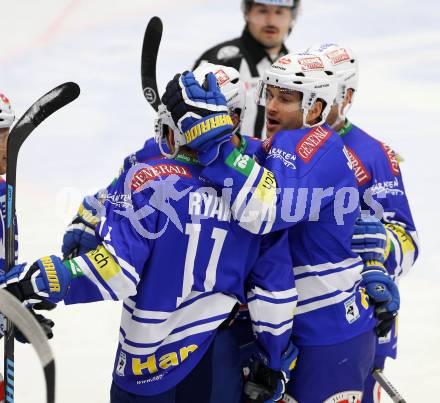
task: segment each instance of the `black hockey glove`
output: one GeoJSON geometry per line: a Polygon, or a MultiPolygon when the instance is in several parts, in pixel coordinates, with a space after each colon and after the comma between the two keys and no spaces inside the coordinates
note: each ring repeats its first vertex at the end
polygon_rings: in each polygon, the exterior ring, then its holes
{"type": "MultiPolygon", "coordinates": [[[[35,313],[32,309],[30,311],[32,314],[36,319],[40,325],[43,331],[48,339],[52,339],[53,337],[53,333],[52,328],[53,328],[55,324],[54,323],[51,319],[47,318],[40,314],[35,313]]],[[[21,343],[28,343],[27,339],[21,331],[16,327],[14,329],[15,331],[14,336],[17,341],[21,343]]]]}

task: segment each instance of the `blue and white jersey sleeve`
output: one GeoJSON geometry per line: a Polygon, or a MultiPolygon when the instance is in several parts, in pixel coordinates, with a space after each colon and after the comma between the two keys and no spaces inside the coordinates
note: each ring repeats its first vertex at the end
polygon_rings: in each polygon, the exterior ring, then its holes
{"type": "Polygon", "coordinates": [[[121,300],[136,294],[136,288],[138,284],[151,249],[150,240],[141,235],[143,231],[152,231],[154,215],[146,218],[138,219],[137,215],[139,210],[138,206],[142,206],[144,194],[127,192],[124,188],[126,175],[122,174],[113,186],[116,194],[125,195],[119,203],[112,199],[106,199],[99,214],[100,220],[96,230],[100,243],[97,249],[67,261],[73,276],[72,282],[79,281],[87,283],[87,286],[75,287],[75,293],[69,292],[68,298],[64,301],[68,304],[90,302],[101,300],[121,300]]]}
{"type": "Polygon", "coordinates": [[[231,187],[232,213],[244,229],[256,234],[266,234],[272,231],[288,228],[315,215],[335,198],[335,194],[340,188],[355,186],[349,162],[343,151],[344,146],[338,135],[325,126],[315,128],[280,132],[262,144],[260,151],[256,153],[255,157],[243,154],[230,143],[222,146],[219,158],[203,170],[203,175],[219,186],[231,187]],[[325,175],[316,175],[316,165],[325,166],[325,175]],[[322,188],[324,182],[330,187],[328,196],[322,188]],[[317,194],[316,190],[322,189],[325,193],[317,194]]]}
{"type": "Polygon", "coordinates": [[[261,246],[259,257],[249,276],[248,282],[247,303],[251,318],[253,329],[259,345],[263,348],[269,358],[269,366],[276,370],[280,370],[280,359],[288,344],[291,334],[294,311],[297,303],[298,297],[294,282],[292,263],[288,247],[288,240],[287,231],[281,231],[264,236],[261,246]]]}
{"type": "Polygon", "coordinates": [[[361,202],[362,209],[379,214],[386,228],[388,237],[388,245],[385,266],[390,274],[397,279],[409,271],[418,257],[419,245],[417,233],[405,189],[397,155],[389,146],[375,139],[353,125],[352,130],[343,138],[349,152],[355,171],[361,195],[363,195],[361,202]]]}

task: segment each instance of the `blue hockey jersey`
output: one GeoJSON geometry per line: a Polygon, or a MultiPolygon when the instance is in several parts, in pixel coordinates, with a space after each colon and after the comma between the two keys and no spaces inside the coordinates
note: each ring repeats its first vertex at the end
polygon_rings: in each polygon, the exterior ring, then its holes
{"type": "MultiPolygon", "coordinates": [[[[380,205],[384,211],[378,211],[387,231],[390,250],[385,262],[385,266],[391,276],[397,281],[410,270],[418,256],[419,246],[418,238],[405,190],[397,156],[389,146],[375,139],[347,120],[346,123],[339,133],[346,147],[355,172],[360,192],[362,210],[367,211],[372,214],[377,213],[377,207],[372,201],[380,205]]],[[[397,328],[395,327],[387,336],[380,338],[376,354],[395,357],[397,344],[397,328]]]]}
{"type": "Polygon", "coordinates": [[[350,122],[347,121],[340,134],[347,149],[355,172],[360,192],[362,210],[374,213],[374,207],[366,194],[370,194],[372,199],[382,206],[383,212],[381,218],[385,225],[391,244],[390,253],[385,262],[385,266],[390,274],[394,279],[398,279],[410,270],[418,256],[419,243],[416,230],[405,191],[397,155],[388,145],[375,139],[350,122]]]}
{"type": "Polygon", "coordinates": [[[151,159],[146,163],[133,163],[108,188],[101,210],[97,233],[101,243],[98,249],[68,261],[74,276],[66,303],[77,303],[107,299],[124,301],[118,346],[114,369],[114,381],[123,389],[138,395],[155,395],[175,386],[195,367],[210,345],[218,327],[227,319],[236,302],[247,302],[259,343],[268,354],[270,367],[279,370],[281,355],[287,345],[291,333],[293,314],[298,296],[295,289],[290,255],[284,253],[288,244],[287,231],[281,231],[266,237],[251,235],[234,222],[225,196],[201,176],[201,168],[193,159],[181,155],[178,160],[151,159]],[[76,281],[89,283],[84,287],[76,287],[76,281]]]}
{"type": "Polygon", "coordinates": [[[293,259],[295,280],[299,298],[294,320],[293,335],[294,342],[300,345],[321,345],[338,343],[354,337],[373,328],[376,323],[368,299],[359,286],[363,264],[359,256],[351,251],[351,240],[354,222],[359,214],[358,192],[356,182],[347,153],[339,136],[325,125],[317,128],[280,132],[264,142],[254,156],[242,154],[230,142],[221,147],[219,158],[203,170],[203,175],[219,186],[224,183],[231,187],[232,211],[242,227],[253,233],[266,233],[289,227],[289,250],[293,259]]]}

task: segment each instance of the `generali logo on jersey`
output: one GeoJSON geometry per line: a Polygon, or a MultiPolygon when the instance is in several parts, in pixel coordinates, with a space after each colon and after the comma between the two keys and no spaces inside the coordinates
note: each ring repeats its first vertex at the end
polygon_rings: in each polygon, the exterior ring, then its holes
{"type": "Polygon", "coordinates": [[[305,135],[297,145],[295,149],[296,152],[302,160],[306,163],[308,163],[321,146],[330,138],[332,132],[323,127],[320,126],[313,128],[310,132],[305,135]]]}
{"type": "Polygon", "coordinates": [[[181,177],[191,178],[192,176],[190,172],[186,168],[182,166],[169,164],[159,164],[154,166],[149,167],[145,167],[137,171],[133,176],[131,183],[131,189],[134,191],[140,191],[143,186],[151,180],[155,180],[161,177],[166,177],[172,175],[177,175],[181,177]]]}
{"type": "Polygon", "coordinates": [[[335,65],[351,60],[345,48],[341,48],[328,53],[326,55],[334,66],[335,65]]]}
{"type": "Polygon", "coordinates": [[[220,87],[226,83],[230,80],[230,77],[224,72],[225,71],[221,69],[216,72],[215,73],[216,78],[219,86],[220,87]]]}
{"type": "Polygon", "coordinates": [[[345,147],[346,149],[354,172],[357,180],[358,185],[360,186],[366,183],[371,180],[371,177],[369,173],[364,166],[359,158],[353,150],[346,146],[345,147]]]}
{"type": "Polygon", "coordinates": [[[303,71],[316,70],[322,70],[324,69],[324,65],[320,57],[316,56],[317,57],[307,57],[299,59],[298,58],[298,63],[300,64],[303,71]]]}
{"type": "Polygon", "coordinates": [[[394,151],[386,144],[385,143],[381,143],[381,145],[388,159],[390,166],[392,172],[394,176],[398,176],[400,173],[399,165],[394,151]]]}

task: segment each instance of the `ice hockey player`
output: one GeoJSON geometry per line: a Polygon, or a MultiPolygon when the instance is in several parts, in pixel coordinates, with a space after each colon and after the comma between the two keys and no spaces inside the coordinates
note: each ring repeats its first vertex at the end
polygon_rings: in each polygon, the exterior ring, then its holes
{"type": "MultiPolygon", "coordinates": [[[[213,349],[213,375],[214,379],[210,402],[233,402],[234,396],[241,393],[243,387],[240,375],[231,380],[230,373],[237,370],[241,372],[241,362],[238,358],[240,354],[237,350],[237,342],[241,342],[245,335],[245,342],[254,340],[252,332],[246,325],[244,335],[236,337],[237,327],[242,324],[242,319],[244,315],[240,315],[235,321],[231,332],[224,331],[219,333],[215,339],[213,349]]],[[[260,146],[260,140],[240,135],[241,122],[246,113],[246,106],[245,87],[241,81],[239,72],[232,67],[203,63],[194,72],[195,77],[202,83],[209,72],[214,73],[221,91],[226,99],[229,113],[234,124],[233,132],[237,138],[239,148],[248,153],[254,153],[260,146]]],[[[72,255],[83,254],[97,247],[99,241],[95,234],[95,228],[99,220],[96,205],[97,200],[103,201],[107,197],[108,189],[102,189],[93,196],[85,196],[72,222],[68,227],[64,236],[62,250],[63,256],[67,257],[72,255]]],[[[161,147],[168,156],[170,152],[163,138],[158,137],[159,143],[153,138],[148,139],[142,148],[129,156],[124,160],[123,169],[129,170],[134,164],[146,163],[161,156],[161,147]]],[[[84,289],[88,284],[78,281],[69,290],[65,300],[69,300],[71,294],[75,294],[78,289],[84,289]]],[[[156,130],[162,126],[163,115],[156,120],[156,130]]],[[[246,310],[245,319],[249,316],[246,310]]]]}
{"type": "MultiPolygon", "coordinates": [[[[290,256],[280,253],[287,248],[287,232],[278,232],[265,237],[250,234],[239,226],[232,217],[225,193],[199,178],[202,168],[195,153],[181,147],[174,160],[152,159],[146,164],[139,163],[124,171],[109,188],[101,211],[96,233],[101,244],[94,250],[64,262],[56,256],[47,256],[30,265],[17,265],[2,279],[9,291],[29,304],[43,299],[59,303],[78,279],[85,279],[90,284],[69,297],[69,303],[103,300],[123,300],[120,340],[116,355],[111,396],[111,403],[150,402],[208,402],[210,395],[212,342],[220,328],[227,326],[231,312],[237,301],[248,302],[260,348],[258,364],[270,381],[271,393],[266,400],[270,402],[281,397],[289,370],[296,357],[297,349],[290,341],[293,311],[297,301],[290,256]],[[245,282],[248,294],[244,296],[245,282]]],[[[215,75],[208,74],[210,95],[198,104],[213,108],[213,103],[218,103],[216,110],[232,130],[232,121],[227,112],[226,101],[217,86],[215,75]]],[[[160,136],[168,139],[170,152],[174,151],[173,144],[185,146],[185,139],[175,128],[166,109],[161,108],[160,136]]]]}
{"type": "MultiPolygon", "coordinates": [[[[369,254],[365,250],[371,248],[371,237],[372,225],[382,227],[378,230],[374,228],[375,233],[386,235],[386,246],[383,257],[384,267],[392,278],[396,282],[411,269],[418,255],[418,239],[416,230],[405,191],[397,154],[386,144],[372,137],[349,121],[346,115],[353,102],[353,98],[358,89],[358,59],[349,47],[331,43],[313,47],[311,51],[327,59],[333,64],[338,84],[336,100],[327,118],[327,122],[342,138],[353,166],[360,192],[361,206],[362,210],[372,212],[365,200],[371,197],[383,207],[380,223],[358,222],[355,228],[355,236],[353,240],[353,248],[363,254],[369,254]]],[[[384,321],[380,329],[374,364],[376,368],[383,369],[386,357],[396,358],[397,338],[396,324],[390,329],[394,321],[384,321]]],[[[368,377],[362,401],[366,403],[378,402],[380,398],[379,386],[372,376],[368,377]]]]}
{"type": "MultiPolygon", "coordinates": [[[[5,175],[6,171],[7,157],[7,143],[10,129],[15,119],[15,114],[10,101],[4,94],[0,93],[0,175],[5,175]]],[[[5,261],[5,238],[6,198],[6,181],[0,176],[0,259],[0,275],[4,275],[5,261]]],[[[50,339],[54,336],[52,330],[54,322],[40,314],[31,311],[40,324],[47,337],[50,339]]],[[[17,329],[15,329],[15,339],[23,343],[28,342],[24,335],[17,329]]],[[[5,328],[5,323],[3,315],[0,312],[0,337],[4,336],[5,328]]],[[[3,379],[0,382],[0,400],[4,399],[4,390],[3,379]]],[[[16,238],[15,246],[16,258],[18,257],[18,243],[16,238]]],[[[45,304],[44,308],[50,308],[50,305],[45,304]]]]}
{"type": "Polygon", "coordinates": [[[245,25],[242,35],[237,38],[221,43],[204,52],[196,62],[194,68],[205,62],[229,66],[233,67],[238,70],[246,86],[248,95],[247,104],[248,111],[243,122],[242,133],[246,135],[265,138],[264,108],[255,104],[254,99],[254,92],[263,73],[275,61],[281,56],[286,55],[288,51],[283,43],[295,24],[300,6],[300,0],[241,0],[241,6],[245,21],[245,25]]]}
{"type": "Polygon", "coordinates": [[[340,137],[324,123],[336,95],[336,88],[331,67],[318,56],[307,54],[290,54],[281,58],[264,74],[260,91],[261,101],[266,107],[266,125],[269,138],[254,157],[240,153],[231,140],[231,130],[216,117],[215,108],[203,106],[197,101],[210,93],[198,84],[191,72],[176,76],[168,85],[162,100],[170,112],[176,125],[186,135],[188,146],[199,151],[199,159],[206,167],[202,172],[204,177],[217,184],[230,180],[232,211],[242,227],[253,233],[265,233],[289,227],[289,245],[294,263],[294,271],[298,292],[298,304],[295,314],[292,340],[299,346],[299,359],[288,387],[294,399],[300,402],[330,402],[337,395],[354,401],[361,399],[365,380],[372,369],[375,343],[373,309],[359,284],[367,288],[373,302],[382,301],[384,310],[394,314],[400,305],[398,291],[391,279],[384,273],[364,267],[361,258],[351,251],[351,238],[355,221],[358,216],[358,194],[356,180],[340,137]],[[346,204],[347,193],[352,195],[346,204]]]}

